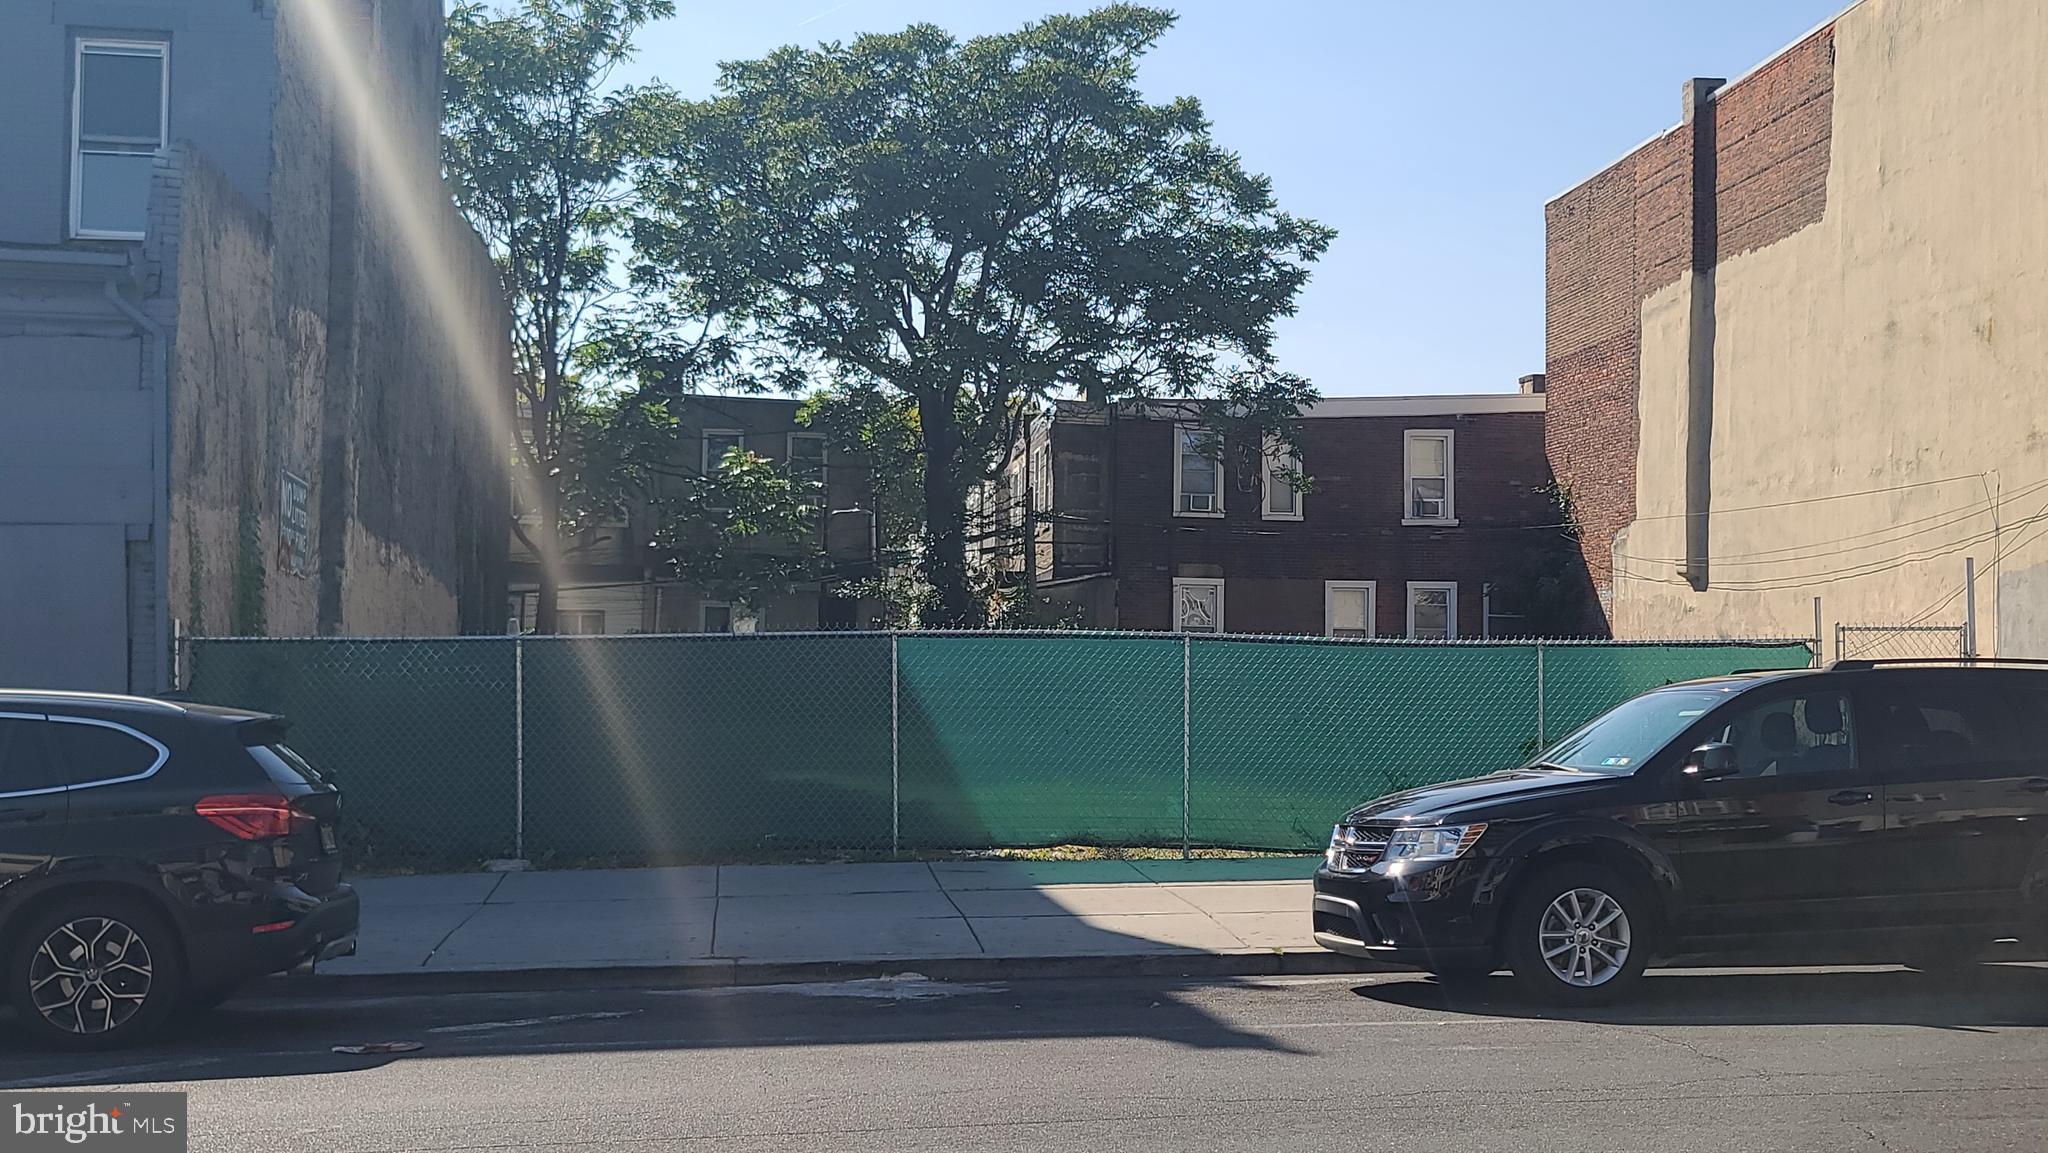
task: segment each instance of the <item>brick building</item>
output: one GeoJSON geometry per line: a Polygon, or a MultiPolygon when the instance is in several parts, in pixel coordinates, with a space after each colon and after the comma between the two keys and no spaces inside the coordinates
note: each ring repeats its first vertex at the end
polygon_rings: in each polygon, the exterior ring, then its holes
{"type": "Polygon", "coordinates": [[[1023,584],[1026,566],[1042,611],[1085,626],[1139,630],[1471,639],[1524,632],[1519,592],[1531,555],[1561,536],[1543,447],[1544,403],[1541,378],[1531,377],[1519,395],[1330,398],[1316,403],[1299,421],[1298,459],[1246,435],[1204,436],[1194,412],[1168,404],[1125,403],[1109,409],[1064,401],[1031,426],[983,521],[1004,523],[1035,546],[990,548],[1023,584]]]}
{"type": "Polygon", "coordinates": [[[195,634],[430,634],[502,629],[504,431],[464,382],[497,397],[511,371],[510,320],[485,248],[456,213],[438,180],[442,13],[439,0],[61,0],[0,4],[0,66],[9,99],[0,127],[0,601],[0,683],[155,692],[171,683],[174,623],[195,634]],[[337,62],[374,78],[376,123],[356,133],[326,77],[337,62]]]}
{"type": "Polygon", "coordinates": [[[1547,452],[1575,510],[1603,624],[1622,637],[1804,636],[1814,631],[1814,597],[1822,599],[1822,635],[1832,641],[1836,623],[1944,629],[1953,654],[1975,602],[1981,652],[2026,653],[2048,644],[2048,546],[2026,530],[2042,500],[2025,498],[2047,481],[2048,291],[2040,275],[2048,246],[2039,218],[2048,122],[2048,10],[2033,0],[1864,0],[1732,83],[1700,78],[1683,83],[1679,122],[1547,205],[1547,452]],[[1965,557],[1975,557],[1980,587],[1964,588],[1965,557]]]}

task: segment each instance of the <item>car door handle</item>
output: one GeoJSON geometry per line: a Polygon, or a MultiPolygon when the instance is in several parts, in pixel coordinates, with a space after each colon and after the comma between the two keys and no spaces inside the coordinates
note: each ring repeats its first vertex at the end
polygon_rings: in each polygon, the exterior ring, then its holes
{"type": "Polygon", "coordinates": [[[1869,803],[1874,800],[1874,794],[1870,792],[1851,790],[1841,790],[1830,795],[1827,799],[1830,804],[1848,806],[1869,803]]]}
{"type": "Polygon", "coordinates": [[[2036,793],[2048,793],[2048,778],[2036,777],[2027,780],[2022,786],[2025,791],[2036,793]]]}

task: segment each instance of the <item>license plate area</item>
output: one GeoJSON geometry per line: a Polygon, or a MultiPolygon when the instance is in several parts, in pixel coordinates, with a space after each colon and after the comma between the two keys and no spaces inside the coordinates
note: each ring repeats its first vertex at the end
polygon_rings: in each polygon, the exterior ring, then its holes
{"type": "Polygon", "coordinates": [[[319,828],[319,839],[323,851],[331,853],[337,850],[337,840],[334,828],[330,825],[322,824],[319,828]]]}

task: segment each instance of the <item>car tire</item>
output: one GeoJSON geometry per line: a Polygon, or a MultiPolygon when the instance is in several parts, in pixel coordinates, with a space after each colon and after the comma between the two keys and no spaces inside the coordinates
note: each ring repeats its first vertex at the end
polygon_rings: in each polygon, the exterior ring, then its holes
{"type": "Polygon", "coordinates": [[[19,1027],[36,1041],[50,1047],[78,1051],[114,1049],[138,1043],[159,1029],[184,1000],[185,974],[182,946],[164,917],[138,900],[107,893],[71,898],[29,920],[6,967],[7,992],[19,1027]]]}
{"type": "Polygon", "coordinates": [[[1630,879],[1604,865],[1574,861],[1542,869],[1521,890],[1504,923],[1506,958],[1519,986],[1540,1001],[1567,1006],[1601,1005],[1624,996],[1637,984],[1650,956],[1653,904],[1630,879]]]}

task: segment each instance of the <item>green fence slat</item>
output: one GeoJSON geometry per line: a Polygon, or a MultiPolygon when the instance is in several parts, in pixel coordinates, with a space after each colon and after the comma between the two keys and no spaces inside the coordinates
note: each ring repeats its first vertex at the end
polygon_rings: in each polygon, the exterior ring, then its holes
{"type": "Polygon", "coordinates": [[[889,641],[883,634],[755,636],[550,637],[525,639],[527,850],[537,861],[622,856],[690,860],[742,859],[824,849],[886,851],[890,848],[889,641]]]}
{"type": "MultiPolygon", "coordinates": [[[[520,684],[523,688],[525,850],[539,864],[776,858],[819,853],[1024,847],[1068,843],[1315,850],[1346,808],[1390,791],[1511,767],[1536,750],[1538,660],[1535,644],[1422,644],[1110,634],[902,634],[895,639],[897,678],[892,687],[890,635],[855,634],[434,639],[195,640],[188,698],[289,714],[294,744],[343,783],[352,856],[365,867],[441,867],[510,854],[515,842],[520,684]],[[1183,737],[1183,654],[1188,690],[1183,737]]],[[[1671,681],[1809,663],[1805,644],[1544,644],[1542,729],[1551,741],[1621,700],[1671,681]]]]}
{"type": "Polygon", "coordinates": [[[1536,722],[1533,648],[1203,639],[1192,648],[1191,839],[1198,845],[1272,849],[1313,849],[1326,845],[1332,824],[1353,805],[1399,789],[1510,767],[1526,758],[1536,722]]]}
{"type": "Polygon", "coordinates": [[[899,641],[903,842],[907,848],[964,848],[1072,843],[1178,844],[1181,834],[1182,718],[1182,647],[1172,638],[1095,635],[1028,637],[905,634],[899,641]]]}
{"type": "Polygon", "coordinates": [[[292,721],[288,740],[317,767],[334,775],[344,791],[344,837],[355,865],[442,865],[511,855],[515,837],[515,712],[513,647],[498,640],[405,639],[401,640],[312,639],[251,641],[195,640],[192,644],[192,673],[184,696],[194,701],[282,713],[292,721]]]}

